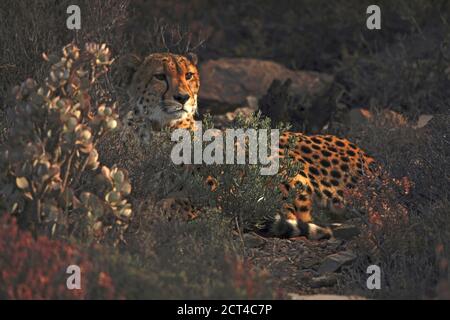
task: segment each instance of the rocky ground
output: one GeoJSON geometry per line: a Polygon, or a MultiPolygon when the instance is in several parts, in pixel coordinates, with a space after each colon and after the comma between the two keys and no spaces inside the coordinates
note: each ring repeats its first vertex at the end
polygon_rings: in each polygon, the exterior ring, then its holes
{"type": "Polygon", "coordinates": [[[283,297],[292,298],[306,295],[325,294],[335,294],[339,292],[339,283],[342,277],[341,273],[342,267],[350,266],[357,257],[352,250],[352,240],[359,233],[359,229],[353,225],[346,225],[341,228],[336,237],[328,240],[309,240],[303,237],[289,239],[263,238],[253,233],[245,234],[244,239],[247,249],[246,255],[256,267],[266,269],[273,283],[281,288],[283,297]]]}

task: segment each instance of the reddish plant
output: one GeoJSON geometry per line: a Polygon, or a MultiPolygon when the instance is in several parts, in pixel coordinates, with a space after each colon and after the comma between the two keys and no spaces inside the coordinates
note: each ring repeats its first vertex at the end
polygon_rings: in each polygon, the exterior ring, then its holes
{"type": "Polygon", "coordinates": [[[233,279],[233,284],[236,289],[247,299],[258,299],[264,291],[263,287],[261,286],[265,281],[260,281],[268,276],[264,271],[259,271],[254,268],[252,264],[248,259],[244,259],[239,257],[227,257],[226,260],[231,268],[231,272],[233,279]]]}
{"type": "Polygon", "coordinates": [[[76,246],[42,236],[35,239],[30,232],[20,230],[14,217],[3,215],[0,220],[0,267],[0,299],[71,299],[104,298],[110,299],[116,296],[114,285],[110,276],[105,272],[96,272],[96,267],[87,254],[83,253],[76,246]],[[81,270],[81,289],[68,290],[66,283],[67,279],[70,275],[66,272],[68,265],[78,265],[81,270]]]}
{"type": "Polygon", "coordinates": [[[366,211],[368,218],[368,222],[374,226],[383,227],[383,218],[394,218],[401,222],[406,222],[408,218],[408,211],[402,203],[401,198],[410,193],[412,186],[412,182],[406,177],[399,179],[388,177],[384,174],[377,176],[371,174],[361,178],[356,188],[346,190],[344,195],[348,203],[353,207],[366,211]]]}

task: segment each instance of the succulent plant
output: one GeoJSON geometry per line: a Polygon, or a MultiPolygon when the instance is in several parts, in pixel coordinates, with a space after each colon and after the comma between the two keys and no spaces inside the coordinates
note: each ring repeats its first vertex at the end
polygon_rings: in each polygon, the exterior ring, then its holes
{"type": "Polygon", "coordinates": [[[109,168],[100,165],[99,156],[96,145],[101,137],[119,126],[117,107],[105,89],[97,90],[101,83],[100,79],[106,75],[112,62],[110,51],[105,44],[88,43],[83,51],[73,44],[65,45],[60,56],[43,54],[43,58],[51,64],[49,74],[41,87],[32,79],[28,79],[11,91],[15,97],[14,122],[7,144],[0,150],[0,204],[9,212],[17,216],[19,222],[35,232],[43,232],[49,235],[93,237],[99,239],[104,239],[109,231],[113,233],[116,242],[122,238],[123,231],[126,230],[132,214],[132,209],[126,198],[132,192],[127,172],[116,167],[109,168]],[[81,180],[91,176],[96,184],[94,190],[85,190],[86,186],[81,180]],[[94,173],[86,176],[87,172],[94,173]]]}

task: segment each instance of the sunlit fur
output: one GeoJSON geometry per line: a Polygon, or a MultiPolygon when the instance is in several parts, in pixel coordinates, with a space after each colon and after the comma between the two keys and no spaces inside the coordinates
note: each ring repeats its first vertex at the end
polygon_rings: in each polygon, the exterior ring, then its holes
{"type": "Polygon", "coordinates": [[[193,117],[197,110],[197,97],[200,83],[196,61],[196,57],[192,55],[187,57],[168,53],[156,53],[148,56],[142,60],[135,57],[131,64],[128,64],[132,72],[127,88],[131,109],[128,118],[135,120],[140,120],[147,129],[160,129],[166,127],[182,127],[184,122],[190,125],[193,121],[193,117]],[[184,97],[188,97],[187,101],[177,101],[177,97],[184,97]]]}

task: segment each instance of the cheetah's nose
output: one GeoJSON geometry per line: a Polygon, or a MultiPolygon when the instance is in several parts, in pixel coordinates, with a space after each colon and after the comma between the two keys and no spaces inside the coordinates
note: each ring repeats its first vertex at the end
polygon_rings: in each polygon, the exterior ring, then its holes
{"type": "Polygon", "coordinates": [[[184,105],[189,99],[191,97],[187,94],[176,94],[175,96],[174,94],[174,99],[178,102],[184,105]]]}

